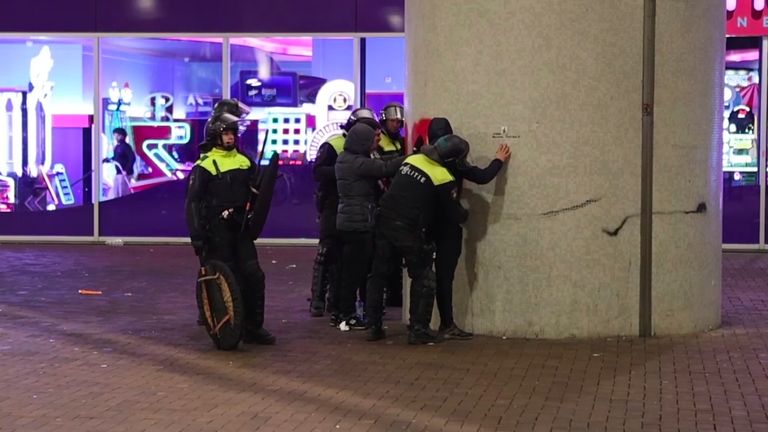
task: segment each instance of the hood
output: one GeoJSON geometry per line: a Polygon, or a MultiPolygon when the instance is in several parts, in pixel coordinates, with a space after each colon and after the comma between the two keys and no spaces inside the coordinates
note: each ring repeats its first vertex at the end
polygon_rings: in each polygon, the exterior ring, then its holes
{"type": "Polygon", "coordinates": [[[344,146],[344,150],[355,154],[366,155],[366,156],[370,154],[370,150],[374,141],[375,133],[374,129],[363,123],[360,123],[353,125],[347,134],[344,146]]]}
{"type": "Polygon", "coordinates": [[[444,136],[453,134],[453,130],[451,125],[448,119],[441,117],[436,117],[431,119],[428,128],[428,136],[429,144],[433,144],[440,138],[444,136]]]}

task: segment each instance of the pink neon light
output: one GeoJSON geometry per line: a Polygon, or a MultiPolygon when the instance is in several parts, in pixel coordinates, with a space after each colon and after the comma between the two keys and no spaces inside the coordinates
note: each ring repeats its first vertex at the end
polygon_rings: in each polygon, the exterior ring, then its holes
{"type": "Polygon", "coordinates": [[[725,62],[736,62],[751,61],[755,61],[759,60],[759,49],[745,49],[743,50],[737,50],[727,51],[725,57],[725,62]]]}
{"type": "Polygon", "coordinates": [[[765,7],[765,0],[753,0],[753,6],[755,10],[759,11],[763,11],[765,7]]]}
{"type": "Polygon", "coordinates": [[[737,4],[737,0],[726,0],[726,7],[727,11],[734,11],[736,8],[737,4]]]}
{"type": "MultiPolygon", "coordinates": [[[[253,47],[270,53],[306,57],[312,57],[313,52],[312,45],[312,38],[308,37],[285,37],[263,38],[256,38],[236,37],[230,39],[230,43],[235,45],[253,47]]],[[[190,37],[169,37],[165,39],[217,43],[223,42],[220,38],[190,37]]]]}
{"type": "Polygon", "coordinates": [[[58,128],[82,128],[89,127],[91,122],[89,115],[77,115],[61,114],[52,115],[52,126],[58,128]]]}

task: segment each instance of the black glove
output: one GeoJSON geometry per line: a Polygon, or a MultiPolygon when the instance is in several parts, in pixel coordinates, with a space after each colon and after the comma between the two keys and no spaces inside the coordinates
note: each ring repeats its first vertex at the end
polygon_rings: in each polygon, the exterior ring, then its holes
{"type": "Polygon", "coordinates": [[[206,243],[202,240],[192,240],[192,246],[196,255],[197,256],[201,258],[202,258],[205,252],[207,247],[206,243]]]}

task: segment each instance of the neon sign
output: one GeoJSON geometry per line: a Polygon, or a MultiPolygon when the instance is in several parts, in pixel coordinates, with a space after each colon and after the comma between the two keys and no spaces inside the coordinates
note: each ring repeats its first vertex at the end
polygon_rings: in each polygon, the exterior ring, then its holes
{"type": "Polygon", "coordinates": [[[23,170],[22,162],[23,158],[22,154],[23,150],[22,143],[22,113],[21,109],[25,95],[23,92],[0,92],[0,108],[2,115],[0,118],[0,175],[7,175],[9,172],[21,177],[23,170]]]}
{"type": "Polygon", "coordinates": [[[768,35],[768,13],[766,13],[766,0],[726,0],[726,34],[733,36],[755,36],[768,35]]]}
{"type": "Polygon", "coordinates": [[[27,167],[31,176],[36,177],[39,166],[44,174],[51,168],[52,143],[52,122],[49,107],[53,84],[48,78],[53,65],[50,48],[43,45],[39,54],[30,60],[30,82],[32,89],[27,96],[27,144],[28,163],[27,167]]]}

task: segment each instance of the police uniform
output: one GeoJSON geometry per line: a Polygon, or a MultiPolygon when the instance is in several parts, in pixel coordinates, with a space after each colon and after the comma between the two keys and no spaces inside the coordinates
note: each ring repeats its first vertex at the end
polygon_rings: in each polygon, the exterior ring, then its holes
{"type": "Polygon", "coordinates": [[[332,137],[319,147],[313,170],[313,175],[317,185],[315,200],[319,218],[320,227],[318,248],[314,263],[312,276],[310,312],[312,316],[322,316],[325,309],[334,316],[337,312],[337,289],[340,282],[339,258],[341,245],[336,228],[336,218],[338,202],[338,193],[336,185],[335,166],[338,156],[343,150],[345,138],[343,134],[339,134],[332,137]],[[326,306],[326,294],[329,299],[326,306]]]}
{"type": "Polygon", "coordinates": [[[210,150],[201,155],[191,171],[186,202],[186,218],[192,244],[203,265],[207,260],[218,260],[227,265],[234,273],[243,297],[244,315],[243,341],[270,344],[275,342],[275,338],[263,328],[265,276],[260,266],[256,249],[248,230],[242,230],[246,204],[252,195],[251,185],[255,177],[255,165],[250,159],[233,148],[228,150],[220,146],[221,134],[225,129],[236,133],[237,124],[231,121],[222,121],[215,115],[206,125],[206,143],[203,147],[210,150]]]}
{"type": "Polygon", "coordinates": [[[411,281],[409,343],[416,344],[434,342],[438,340],[428,331],[435,297],[435,274],[432,269],[434,245],[426,236],[426,231],[431,229],[438,218],[449,219],[455,223],[466,221],[467,213],[458,202],[456,180],[444,164],[454,159],[467,157],[468,145],[462,138],[451,135],[424,149],[422,153],[408,156],[395,176],[390,187],[381,200],[375,234],[375,250],[373,268],[368,284],[368,298],[367,311],[369,323],[369,340],[373,341],[385,337],[382,327],[383,295],[392,256],[399,254],[403,256],[411,281]]]}
{"type": "MultiPolygon", "coordinates": [[[[404,123],[404,110],[401,104],[395,103],[390,103],[382,109],[381,118],[382,130],[380,142],[373,156],[386,160],[405,155],[404,141],[399,131],[393,132],[387,130],[386,123],[386,119],[394,119],[404,123]]],[[[387,306],[397,307],[402,306],[403,282],[403,273],[402,268],[403,260],[402,256],[396,254],[391,257],[391,267],[387,278],[385,299],[387,306]]],[[[388,188],[392,180],[390,177],[379,181],[381,192],[382,195],[388,188]]]]}

